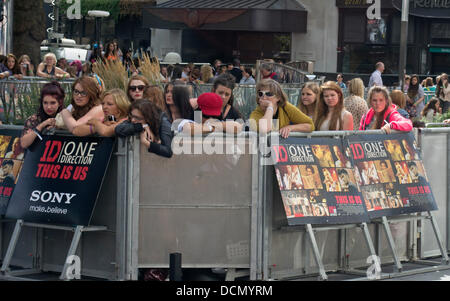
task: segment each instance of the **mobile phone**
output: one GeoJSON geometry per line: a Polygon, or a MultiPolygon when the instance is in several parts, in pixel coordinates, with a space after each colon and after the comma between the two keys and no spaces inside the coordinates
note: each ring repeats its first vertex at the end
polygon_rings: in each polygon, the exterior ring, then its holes
{"type": "Polygon", "coordinates": [[[116,120],[115,116],[113,115],[109,115],[108,117],[108,121],[112,121],[115,122],[116,120]]]}

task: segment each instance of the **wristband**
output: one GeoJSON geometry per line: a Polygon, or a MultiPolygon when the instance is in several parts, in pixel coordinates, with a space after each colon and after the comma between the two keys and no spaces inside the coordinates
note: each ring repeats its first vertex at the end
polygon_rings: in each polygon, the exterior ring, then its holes
{"type": "Polygon", "coordinates": [[[40,132],[35,128],[32,129],[32,130],[37,136],[40,140],[44,140],[43,139],[40,132]]]}
{"type": "Polygon", "coordinates": [[[145,128],[149,127],[149,125],[147,124],[143,124],[142,127],[145,128]]]}
{"type": "Polygon", "coordinates": [[[271,106],[269,106],[265,109],[268,110],[272,110],[270,111],[274,112],[274,108],[271,106]]]}

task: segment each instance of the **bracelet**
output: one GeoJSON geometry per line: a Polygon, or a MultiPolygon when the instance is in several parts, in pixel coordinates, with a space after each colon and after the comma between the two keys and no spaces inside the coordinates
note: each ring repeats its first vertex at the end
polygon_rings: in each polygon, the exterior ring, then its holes
{"type": "Polygon", "coordinates": [[[147,124],[143,124],[142,127],[145,128],[149,127],[149,125],[147,124]]]}
{"type": "Polygon", "coordinates": [[[268,106],[266,109],[266,110],[270,110],[269,109],[273,111],[271,112],[274,112],[274,108],[272,106],[268,106]]]}
{"type": "Polygon", "coordinates": [[[37,136],[40,140],[44,140],[43,139],[40,132],[36,129],[38,128],[33,128],[32,130],[37,136]]]}

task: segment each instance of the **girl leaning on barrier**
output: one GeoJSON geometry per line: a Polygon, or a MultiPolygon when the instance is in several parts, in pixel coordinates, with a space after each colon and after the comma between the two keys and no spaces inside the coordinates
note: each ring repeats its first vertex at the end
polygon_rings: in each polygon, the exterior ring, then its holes
{"type": "Polygon", "coordinates": [[[34,67],[31,63],[31,60],[29,56],[25,54],[19,58],[18,63],[22,75],[25,76],[34,76],[34,67]]]}
{"type": "Polygon", "coordinates": [[[148,150],[148,151],[164,157],[170,158],[173,154],[171,146],[173,135],[171,129],[171,124],[166,114],[157,106],[148,100],[142,99],[132,103],[129,109],[129,119],[119,124],[115,128],[115,135],[121,137],[125,137],[140,134],[140,141],[148,150]]]}
{"type": "Polygon", "coordinates": [[[184,84],[176,84],[175,82],[171,82],[166,85],[164,91],[164,97],[167,110],[168,114],[169,121],[173,122],[178,119],[187,119],[194,120],[194,110],[193,108],[198,106],[195,99],[190,98],[190,92],[188,87],[184,84]]]}
{"type": "Polygon", "coordinates": [[[49,78],[67,78],[71,75],[60,68],[56,66],[57,60],[55,54],[51,53],[47,53],[44,57],[43,62],[39,64],[37,70],[36,75],[40,77],[49,78]]]}
{"type": "Polygon", "coordinates": [[[105,137],[112,137],[115,133],[115,127],[119,124],[127,120],[129,108],[131,104],[128,99],[127,95],[120,89],[113,89],[102,93],[101,100],[104,117],[103,121],[93,118],[88,121],[87,124],[78,125],[73,129],[72,133],[77,136],[87,136],[95,133],[105,137]]]}
{"type": "Polygon", "coordinates": [[[413,127],[411,120],[405,118],[396,110],[396,106],[392,104],[388,91],[385,87],[375,86],[369,90],[368,99],[371,109],[361,118],[359,130],[380,129],[389,134],[393,130],[409,132],[413,127]]]}
{"type": "Polygon", "coordinates": [[[25,122],[24,128],[20,140],[21,148],[27,148],[32,145],[36,138],[37,137],[41,139],[42,132],[55,127],[55,118],[58,112],[60,112],[63,107],[63,102],[65,97],[65,93],[59,83],[54,81],[55,82],[48,83],[44,85],[41,91],[41,95],[39,101],[39,107],[36,114],[29,117],[25,122]]]}
{"type": "Polygon", "coordinates": [[[71,108],[64,109],[60,112],[65,126],[70,132],[73,132],[74,128],[80,125],[85,124],[90,120],[94,118],[100,121],[103,121],[104,115],[99,99],[100,91],[99,86],[94,78],[85,76],[82,76],[75,81],[72,86],[72,95],[71,108]]]}
{"type": "Polygon", "coordinates": [[[440,75],[439,80],[437,80],[436,91],[436,97],[440,98],[442,111],[443,114],[447,112],[450,106],[450,87],[447,74],[444,73],[440,75]]]}
{"type": "Polygon", "coordinates": [[[315,123],[315,127],[317,131],[351,130],[353,130],[353,115],[345,109],[344,106],[343,92],[339,85],[332,81],[328,81],[321,86],[321,91],[319,100],[316,108],[315,123]]]}
{"type": "Polygon", "coordinates": [[[315,113],[317,104],[320,96],[320,88],[318,84],[314,82],[308,82],[303,85],[297,107],[305,114],[309,117],[314,120],[315,113]]]}
{"type": "Polygon", "coordinates": [[[288,97],[282,89],[279,83],[271,79],[265,79],[267,80],[262,80],[256,85],[257,95],[256,101],[259,106],[250,114],[250,119],[256,121],[250,123],[251,130],[255,131],[259,129],[259,132],[263,134],[276,130],[280,132],[280,134],[283,138],[287,138],[291,132],[310,132],[314,130],[314,125],[312,119],[307,116],[296,107],[288,102],[288,97]],[[273,124],[276,120],[280,121],[278,127],[273,124]]]}

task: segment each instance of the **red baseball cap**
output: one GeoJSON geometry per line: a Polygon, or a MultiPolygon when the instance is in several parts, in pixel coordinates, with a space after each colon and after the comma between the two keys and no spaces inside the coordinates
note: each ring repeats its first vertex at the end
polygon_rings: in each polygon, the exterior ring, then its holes
{"type": "Polygon", "coordinates": [[[204,115],[213,116],[217,116],[217,117],[221,115],[222,102],[222,98],[217,94],[216,93],[208,92],[209,93],[204,93],[199,96],[197,102],[199,107],[204,115]]]}

